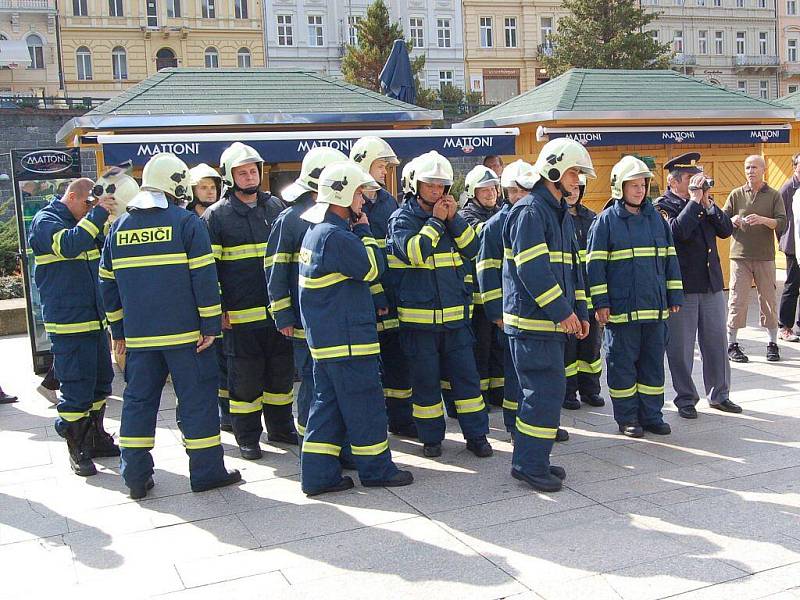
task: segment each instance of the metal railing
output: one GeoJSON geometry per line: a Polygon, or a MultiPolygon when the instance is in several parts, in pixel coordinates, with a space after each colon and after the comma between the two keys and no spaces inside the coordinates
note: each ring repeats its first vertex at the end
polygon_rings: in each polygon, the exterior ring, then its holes
{"type": "Polygon", "coordinates": [[[32,109],[55,109],[78,110],[90,110],[98,106],[107,100],[106,98],[80,97],[82,98],[66,97],[26,96],[0,96],[0,109],[7,109],[12,110],[29,108],[32,109]]]}
{"type": "Polygon", "coordinates": [[[740,67],[779,67],[780,61],[778,56],[762,55],[737,55],[732,58],[733,66],[740,67]]]}
{"type": "Polygon", "coordinates": [[[55,5],[51,4],[50,0],[0,0],[0,10],[4,9],[25,10],[55,10],[55,5]]]}
{"type": "Polygon", "coordinates": [[[682,53],[676,53],[670,60],[671,64],[676,65],[697,65],[697,59],[695,55],[686,54],[682,53]]]}

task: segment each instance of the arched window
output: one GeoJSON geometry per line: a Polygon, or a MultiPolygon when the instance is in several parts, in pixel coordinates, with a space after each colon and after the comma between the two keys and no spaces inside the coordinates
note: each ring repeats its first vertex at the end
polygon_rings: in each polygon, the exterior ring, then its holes
{"type": "Polygon", "coordinates": [[[156,65],[158,72],[164,68],[177,67],[177,61],[176,56],[173,50],[169,48],[162,48],[156,52],[156,65]]]}
{"type": "Polygon", "coordinates": [[[208,47],[205,51],[205,68],[219,68],[219,55],[217,49],[213,47],[208,47]]]}
{"type": "Polygon", "coordinates": [[[85,46],[81,46],[76,51],[76,59],[78,80],[90,80],[93,78],[92,71],[92,62],[91,51],[85,46]]]}
{"type": "Polygon", "coordinates": [[[36,34],[30,34],[26,40],[31,59],[30,69],[44,69],[43,46],[42,38],[36,34]]]}
{"type": "Polygon", "coordinates": [[[112,64],[113,78],[116,80],[124,80],[128,79],[127,55],[125,48],[117,46],[112,51],[112,64]]]}
{"type": "Polygon", "coordinates": [[[238,50],[237,55],[237,63],[239,68],[247,68],[251,67],[251,54],[249,49],[243,47],[238,50]]]}

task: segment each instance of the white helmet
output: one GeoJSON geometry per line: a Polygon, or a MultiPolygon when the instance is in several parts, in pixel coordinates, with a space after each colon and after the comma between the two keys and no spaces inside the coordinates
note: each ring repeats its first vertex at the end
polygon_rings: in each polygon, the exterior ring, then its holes
{"type": "Polygon", "coordinates": [[[234,183],[232,173],[233,168],[244,165],[254,163],[259,163],[259,170],[263,177],[263,159],[257,151],[253,148],[240,142],[235,142],[223,151],[220,157],[220,168],[222,179],[226,186],[230,187],[234,187],[234,183]]]}
{"type": "Polygon", "coordinates": [[[501,187],[505,188],[518,187],[524,189],[530,190],[533,186],[541,177],[539,173],[535,171],[533,166],[521,159],[519,159],[507,165],[506,164],[500,179],[501,187]]]}
{"type": "Polygon", "coordinates": [[[300,173],[297,179],[291,184],[282,190],[280,194],[281,198],[287,202],[293,202],[301,195],[306,192],[316,192],[318,189],[318,181],[322,172],[327,165],[334,162],[347,161],[347,156],[339,150],[333,148],[320,146],[310,149],[305,156],[303,160],[300,173]]]}
{"type": "Polygon", "coordinates": [[[208,178],[215,179],[221,182],[221,177],[217,171],[205,163],[201,163],[190,169],[189,173],[190,175],[190,185],[193,187],[199,183],[201,179],[208,178]]]}
{"type": "Polygon", "coordinates": [[[112,171],[103,174],[96,182],[92,190],[92,195],[98,198],[105,196],[113,196],[115,201],[115,206],[111,212],[111,219],[113,220],[126,212],[127,206],[133,197],[140,192],[139,187],[134,178],[124,172],[112,171]]]}
{"type": "Polygon", "coordinates": [[[191,188],[188,167],[182,160],[172,153],[159,153],[152,157],[145,166],[142,173],[142,190],[163,192],[172,196],[179,200],[189,202],[193,197],[191,188]]]}
{"type": "Polygon", "coordinates": [[[435,151],[431,151],[418,157],[410,183],[412,193],[418,193],[418,182],[422,182],[434,184],[444,184],[446,192],[453,183],[453,170],[451,164],[446,158],[435,151]]]}
{"type": "Polygon", "coordinates": [[[301,218],[312,223],[319,223],[323,221],[329,205],[348,207],[352,205],[356,191],[362,187],[366,190],[372,191],[379,190],[380,186],[372,176],[365,172],[353,161],[347,160],[332,163],[325,167],[320,176],[317,203],[302,214],[301,218]]]}
{"type": "Polygon", "coordinates": [[[398,165],[399,161],[395,153],[389,144],[381,138],[373,136],[367,136],[359,139],[354,143],[350,151],[349,158],[360,166],[364,171],[369,172],[374,161],[381,159],[386,161],[391,165],[398,165]]]}
{"type": "Polygon", "coordinates": [[[401,174],[401,178],[400,185],[402,193],[405,194],[411,193],[411,181],[415,173],[416,164],[417,158],[414,158],[406,163],[403,167],[401,174]]]}
{"type": "Polygon", "coordinates": [[[613,167],[611,173],[611,197],[614,199],[623,199],[623,183],[632,180],[642,178],[649,180],[653,178],[653,174],[644,162],[634,156],[626,155],[617,163],[613,167]]]}
{"type": "Polygon", "coordinates": [[[464,190],[466,194],[467,198],[474,198],[478,188],[491,187],[499,188],[500,181],[495,172],[491,169],[482,165],[478,165],[468,172],[465,178],[465,185],[464,190]]]}
{"type": "Polygon", "coordinates": [[[550,141],[543,146],[535,165],[536,170],[545,178],[554,183],[559,182],[564,173],[571,168],[577,167],[581,172],[592,178],[596,177],[592,162],[588,152],[583,145],[576,141],[568,138],[557,138],[550,141]]]}

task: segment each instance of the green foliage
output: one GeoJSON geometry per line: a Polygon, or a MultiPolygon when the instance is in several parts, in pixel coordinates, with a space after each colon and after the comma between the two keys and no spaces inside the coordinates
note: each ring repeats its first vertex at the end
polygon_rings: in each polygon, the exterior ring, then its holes
{"type": "Polygon", "coordinates": [[[642,9],[637,0],[564,0],[563,7],[570,13],[559,20],[557,31],[552,38],[553,50],[551,55],[542,55],[541,60],[551,77],[555,77],[572,68],[619,69],[657,69],[668,68],[671,50],[668,44],[661,44],[654,40],[647,29],[647,25],[657,19],[660,14],[642,9]]]}
{"type": "Polygon", "coordinates": [[[4,202],[0,203],[0,276],[10,275],[16,273],[18,269],[17,255],[19,247],[19,243],[14,209],[12,200],[7,200],[4,202]]]}
{"type": "Polygon", "coordinates": [[[4,300],[24,297],[23,285],[21,276],[0,276],[0,300],[4,300]]]}
{"type": "Polygon", "coordinates": [[[444,84],[440,89],[438,93],[439,99],[442,103],[449,104],[461,104],[464,100],[464,92],[459,88],[451,84],[444,84]]]}

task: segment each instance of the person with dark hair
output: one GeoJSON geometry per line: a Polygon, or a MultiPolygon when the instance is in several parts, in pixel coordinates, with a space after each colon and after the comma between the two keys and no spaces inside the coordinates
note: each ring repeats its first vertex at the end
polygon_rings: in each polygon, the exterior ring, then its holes
{"type": "Polygon", "coordinates": [[[500,178],[504,169],[504,163],[501,156],[496,155],[487,155],[483,161],[483,166],[488,168],[492,170],[498,178],[500,178]]]}
{"type": "Polygon", "coordinates": [[[786,277],[779,304],[779,338],[784,341],[791,342],[799,342],[800,338],[794,330],[795,325],[800,326],[800,319],[798,319],[798,299],[800,295],[800,269],[796,255],[793,210],[792,206],[795,195],[800,186],[800,152],[792,157],[793,170],[792,175],[779,190],[783,202],[787,220],[786,228],[779,240],[779,249],[786,255],[786,277]]]}

